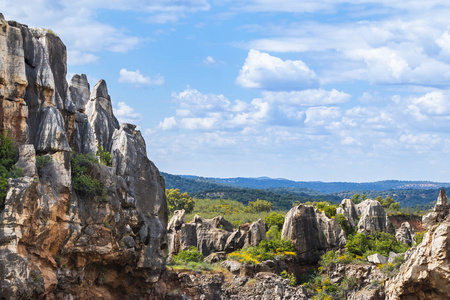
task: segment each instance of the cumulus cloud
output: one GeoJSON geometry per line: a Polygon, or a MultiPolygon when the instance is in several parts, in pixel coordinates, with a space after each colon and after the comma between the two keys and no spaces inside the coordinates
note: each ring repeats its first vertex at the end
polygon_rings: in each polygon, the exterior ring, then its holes
{"type": "Polygon", "coordinates": [[[236,83],[247,88],[257,88],[267,90],[279,90],[283,91],[300,90],[317,87],[318,81],[314,72],[306,64],[299,60],[295,61],[289,60],[284,61],[277,57],[252,49],[249,52],[244,64],[241,69],[239,75],[236,80],[236,83]]]}
{"type": "Polygon", "coordinates": [[[141,120],[143,116],[139,113],[135,112],[135,110],[124,102],[118,102],[117,107],[118,108],[114,108],[114,115],[116,116],[120,123],[128,123],[135,124],[141,120]]]}
{"type": "Polygon", "coordinates": [[[121,83],[125,83],[132,84],[139,87],[140,86],[163,85],[165,82],[164,76],[160,74],[155,75],[152,79],[150,76],[146,76],[141,73],[139,69],[135,71],[129,71],[125,69],[121,69],[120,72],[120,76],[118,80],[121,83]]]}

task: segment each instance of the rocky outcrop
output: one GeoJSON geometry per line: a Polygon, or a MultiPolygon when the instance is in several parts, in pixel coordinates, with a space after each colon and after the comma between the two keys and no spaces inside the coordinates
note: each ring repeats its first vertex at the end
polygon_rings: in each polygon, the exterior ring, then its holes
{"type": "Polygon", "coordinates": [[[441,190],[438,201],[430,217],[424,216],[424,219],[428,218],[427,226],[429,230],[424,236],[423,240],[420,245],[409,250],[405,254],[405,263],[401,266],[397,276],[393,278],[386,283],[386,293],[387,299],[450,299],[450,289],[448,288],[450,284],[450,219],[446,205],[445,191],[441,190]],[[447,215],[444,214],[447,210],[447,215]]]}
{"type": "Polygon", "coordinates": [[[359,215],[354,203],[349,199],[343,199],[340,205],[336,210],[336,214],[342,214],[346,217],[348,221],[350,226],[353,228],[357,225],[357,222],[359,218],[359,215]]]}
{"type": "Polygon", "coordinates": [[[347,219],[350,226],[357,228],[358,232],[371,233],[371,232],[380,231],[387,232],[393,234],[395,233],[395,229],[389,219],[385,211],[380,202],[374,200],[368,199],[356,205],[349,199],[344,199],[336,211],[337,214],[342,213],[347,219]]]}
{"type": "Polygon", "coordinates": [[[359,232],[370,233],[378,231],[388,232],[389,233],[394,234],[395,232],[394,228],[390,222],[386,213],[380,202],[368,199],[356,205],[357,213],[360,218],[357,227],[359,232]]]}
{"type": "Polygon", "coordinates": [[[368,264],[331,264],[326,269],[326,273],[331,281],[329,282],[340,284],[346,279],[353,281],[353,288],[347,292],[346,299],[359,300],[384,300],[385,298],[383,282],[385,278],[377,266],[368,264]]]}
{"type": "Polygon", "coordinates": [[[428,229],[432,227],[437,223],[442,221],[450,212],[450,206],[447,201],[446,193],[445,189],[441,189],[438,197],[437,202],[432,212],[429,213],[424,216],[423,215],[422,222],[424,229],[428,229]]]}
{"type": "Polygon", "coordinates": [[[170,260],[172,256],[177,254],[179,251],[188,249],[194,245],[205,257],[216,252],[225,252],[229,253],[247,246],[255,246],[266,237],[265,224],[261,219],[253,223],[240,225],[236,231],[231,224],[221,216],[216,217],[212,219],[205,219],[196,215],[192,222],[186,223],[184,210],[175,211],[174,215],[170,221],[167,229],[168,235],[168,259],[170,260]]]}
{"type": "Polygon", "coordinates": [[[340,225],[333,219],[328,218],[323,211],[321,214],[318,209],[316,209],[312,206],[304,205],[300,204],[289,211],[286,216],[282,231],[282,238],[287,239],[292,241],[296,249],[297,255],[301,262],[306,263],[313,263],[318,261],[323,253],[330,250],[334,250],[345,247],[346,241],[345,234],[340,225]]]}
{"type": "Polygon", "coordinates": [[[106,151],[111,152],[112,138],[115,130],[119,128],[119,124],[113,113],[112,106],[106,83],[104,80],[100,80],[94,87],[90,96],[90,100],[86,105],[86,114],[93,131],[96,138],[96,144],[101,147],[106,151]]]}
{"type": "Polygon", "coordinates": [[[415,232],[409,222],[404,222],[398,230],[397,228],[395,235],[397,240],[408,245],[409,246],[411,246],[414,240],[415,232]]]}
{"type": "Polygon", "coordinates": [[[100,81],[89,96],[89,83],[84,75],[73,77],[70,86],[66,81],[66,48],[59,38],[47,30],[33,29],[13,21],[6,21],[0,14],[0,130],[6,130],[19,148],[19,159],[16,165],[23,169],[23,177],[9,180],[6,198],[0,214],[0,298],[13,299],[47,298],[88,299],[115,299],[123,297],[141,298],[146,296],[165,271],[165,253],[167,249],[167,211],[164,182],[157,169],[147,157],[143,138],[133,125],[124,124],[121,128],[114,116],[105,81],[100,81]],[[84,193],[72,187],[71,152],[95,154],[98,144],[112,153],[112,167],[94,164],[88,165],[88,172],[92,179],[100,182],[102,193],[94,195],[84,193]],[[37,159],[46,162],[36,168],[37,159]]]}

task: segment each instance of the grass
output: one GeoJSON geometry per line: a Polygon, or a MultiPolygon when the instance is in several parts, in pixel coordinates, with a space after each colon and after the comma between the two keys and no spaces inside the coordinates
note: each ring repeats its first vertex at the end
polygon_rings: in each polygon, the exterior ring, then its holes
{"type": "MultiPolygon", "coordinates": [[[[244,212],[245,205],[237,201],[232,200],[218,199],[200,199],[194,198],[195,204],[194,210],[190,213],[186,215],[186,221],[188,222],[192,221],[195,215],[199,215],[204,218],[209,219],[213,218],[219,215],[223,216],[226,220],[230,222],[236,229],[240,224],[250,223],[256,221],[259,219],[264,219],[268,215],[273,212],[264,212],[250,213],[244,212]]],[[[276,212],[285,215],[286,211],[278,211],[276,212]]]]}

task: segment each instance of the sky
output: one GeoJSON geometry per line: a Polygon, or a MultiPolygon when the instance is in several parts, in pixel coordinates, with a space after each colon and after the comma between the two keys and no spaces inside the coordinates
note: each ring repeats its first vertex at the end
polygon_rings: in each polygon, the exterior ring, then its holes
{"type": "Polygon", "coordinates": [[[106,80],[118,121],[137,124],[146,141],[148,156],[162,172],[210,177],[256,177],[263,176],[305,181],[345,181],[364,182],[390,179],[450,182],[450,2],[443,0],[209,0],[83,0],[77,1],[57,0],[0,0],[0,10],[7,20],[14,20],[32,27],[50,28],[64,41],[68,52],[68,80],[75,74],[86,74],[92,88],[99,79],[106,80]]]}

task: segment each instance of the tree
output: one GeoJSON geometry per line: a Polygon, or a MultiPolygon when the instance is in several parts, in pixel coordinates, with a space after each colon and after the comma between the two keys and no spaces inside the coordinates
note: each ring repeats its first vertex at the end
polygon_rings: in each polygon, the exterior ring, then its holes
{"type": "Polygon", "coordinates": [[[185,193],[181,193],[179,189],[166,189],[165,193],[166,195],[167,202],[169,211],[169,213],[173,213],[175,210],[179,210],[184,209],[186,213],[191,213],[195,207],[195,203],[191,196],[186,192],[185,193]]]}
{"type": "Polygon", "coordinates": [[[355,194],[351,197],[351,201],[355,204],[357,204],[361,202],[361,195],[359,194],[355,194]]]}
{"type": "Polygon", "coordinates": [[[263,212],[265,211],[268,212],[272,209],[273,205],[272,203],[265,200],[263,200],[257,199],[257,200],[253,202],[249,202],[247,207],[244,208],[244,212],[250,213],[254,213],[263,212]]]}
{"type": "Polygon", "coordinates": [[[269,229],[273,226],[277,226],[279,230],[281,230],[283,226],[285,218],[284,215],[280,214],[281,213],[272,212],[264,218],[264,221],[267,226],[269,229]]]}

